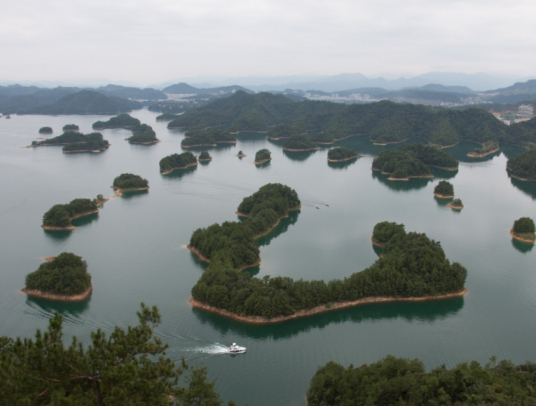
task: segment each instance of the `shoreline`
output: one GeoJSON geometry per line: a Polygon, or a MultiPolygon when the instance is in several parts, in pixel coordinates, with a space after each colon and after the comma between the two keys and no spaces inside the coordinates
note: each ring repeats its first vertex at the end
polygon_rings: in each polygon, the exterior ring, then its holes
{"type": "Polygon", "coordinates": [[[392,144],[399,144],[409,140],[416,137],[411,137],[413,138],[408,138],[400,141],[396,141],[380,142],[376,142],[373,140],[369,138],[373,145],[380,146],[384,146],[392,144]]]}
{"type": "Polygon", "coordinates": [[[370,239],[371,243],[376,246],[382,248],[384,248],[384,244],[382,244],[377,241],[372,237],[374,236],[371,236],[370,239]]]}
{"type": "Polygon", "coordinates": [[[138,142],[134,141],[133,142],[129,141],[128,140],[129,144],[146,145],[150,145],[155,144],[161,142],[161,140],[157,139],[153,141],[142,142],[138,142]]]}
{"type": "Polygon", "coordinates": [[[485,157],[494,153],[500,150],[500,147],[496,147],[498,148],[493,149],[488,152],[481,153],[477,153],[472,151],[466,154],[468,157],[475,158],[480,158],[485,157]]]}
{"type": "Polygon", "coordinates": [[[189,146],[183,145],[181,143],[181,148],[190,148],[206,146],[216,147],[218,145],[216,144],[203,144],[187,145],[189,146]]]}
{"type": "MultiPolygon", "coordinates": [[[[423,178],[425,179],[430,178],[434,178],[434,174],[428,174],[430,175],[410,176],[409,176],[405,178],[394,178],[390,176],[386,179],[388,180],[393,181],[408,181],[411,179],[416,179],[423,178]]],[[[373,167],[370,168],[374,171],[375,171],[379,172],[384,175],[391,175],[391,173],[384,172],[380,169],[373,167]]]]}
{"type": "Polygon", "coordinates": [[[176,167],[172,168],[169,170],[165,171],[161,171],[161,175],[165,175],[170,173],[176,170],[181,169],[185,169],[192,166],[197,166],[198,164],[197,160],[195,163],[192,163],[187,165],[183,167],[176,167]]]}
{"type": "Polygon", "coordinates": [[[534,244],[536,240],[528,240],[520,237],[516,235],[513,231],[513,229],[510,229],[510,236],[515,239],[522,242],[527,243],[534,244]]]}
{"type": "Polygon", "coordinates": [[[442,195],[434,192],[434,196],[441,199],[450,199],[456,197],[453,195],[442,195]]]}
{"type": "MultiPolygon", "coordinates": [[[[71,224],[70,226],[63,227],[51,226],[41,225],[41,228],[48,231],[67,231],[74,230],[76,227],[71,224]]],[[[70,221],[74,220],[74,219],[82,217],[99,212],[99,209],[95,209],[97,210],[81,213],[80,213],[70,218],[70,221]]]]}
{"type": "Polygon", "coordinates": [[[242,158],[242,157],[246,157],[248,155],[244,154],[238,154],[235,156],[242,158]]]}
{"type": "Polygon", "coordinates": [[[193,307],[214,313],[242,322],[254,324],[272,324],[314,315],[334,310],[366,304],[393,302],[416,302],[423,301],[440,300],[463,296],[469,292],[465,287],[461,292],[447,294],[434,296],[412,297],[372,297],[360,299],[354,301],[334,302],[331,306],[321,305],[305,310],[300,310],[289,316],[278,316],[270,319],[259,316],[243,316],[205,304],[191,297],[188,301],[193,307]]]}
{"type": "Polygon", "coordinates": [[[536,179],[532,179],[524,178],[517,176],[511,173],[512,170],[507,165],[506,168],[508,172],[508,174],[512,177],[522,181],[536,181],[536,179]]]}
{"type": "Polygon", "coordinates": [[[123,193],[126,193],[136,191],[148,190],[150,187],[150,186],[138,188],[120,188],[113,186],[110,187],[113,189],[114,189],[116,197],[117,196],[122,196],[123,193]]]}
{"type": "Polygon", "coordinates": [[[310,151],[319,150],[322,149],[318,147],[305,149],[300,149],[284,148],[283,146],[282,150],[286,151],[295,152],[301,152],[310,151]]]}
{"type": "Polygon", "coordinates": [[[65,154],[74,153],[85,153],[83,152],[98,153],[103,152],[108,148],[102,148],[104,149],[92,150],[77,150],[67,151],[63,151],[61,152],[65,154]]]}
{"type": "Polygon", "coordinates": [[[272,158],[267,158],[269,159],[265,159],[260,161],[256,161],[252,162],[256,165],[260,165],[261,164],[272,160],[272,158]]]}
{"type": "Polygon", "coordinates": [[[82,301],[86,299],[91,295],[92,291],[92,282],[88,288],[88,289],[81,293],[73,295],[65,295],[55,294],[44,292],[37,290],[33,290],[24,288],[20,290],[22,292],[30,296],[51,300],[71,302],[76,301],[82,301]]]}
{"type": "Polygon", "coordinates": [[[434,165],[428,165],[426,166],[433,167],[445,170],[454,172],[459,170],[459,167],[445,167],[434,165]]]}
{"type": "Polygon", "coordinates": [[[269,132],[267,131],[257,131],[243,130],[239,130],[241,131],[231,132],[228,133],[235,135],[245,132],[246,133],[254,133],[265,134],[269,132]]]}
{"type": "Polygon", "coordinates": [[[213,158],[208,158],[206,159],[198,159],[198,162],[202,162],[211,161],[212,159],[213,158]]]}
{"type": "Polygon", "coordinates": [[[340,159],[333,159],[327,158],[328,162],[341,162],[350,160],[360,158],[361,156],[362,155],[358,155],[356,156],[340,159]]]}
{"type": "Polygon", "coordinates": [[[447,208],[448,207],[454,210],[457,210],[461,211],[464,207],[463,205],[459,206],[460,205],[453,205],[452,201],[451,203],[447,204],[447,208]]]}

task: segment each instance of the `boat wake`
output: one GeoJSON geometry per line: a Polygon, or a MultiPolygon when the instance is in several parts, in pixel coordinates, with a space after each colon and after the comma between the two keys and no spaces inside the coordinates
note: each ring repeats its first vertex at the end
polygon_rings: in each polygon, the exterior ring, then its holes
{"type": "Polygon", "coordinates": [[[217,344],[213,344],[202,346],[197,347],[187,350],[191,352],[216,355],[223,354],[229,354],[230,352],[229,347],[221,344],[215,343],[217,344]]]}

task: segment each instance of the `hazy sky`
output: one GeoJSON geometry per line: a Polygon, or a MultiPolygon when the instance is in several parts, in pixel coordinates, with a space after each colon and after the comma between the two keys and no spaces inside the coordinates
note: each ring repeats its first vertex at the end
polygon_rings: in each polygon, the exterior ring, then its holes
{"type": "Polygon", "coordinates": [[[45,0],[17,0],[2,3],[0,14],[0,80],[72,80],[92,78],[103,78],[149,84],[176,78],[218,74],[226,76],[311,74],[315,75],[359,72],[371,76],[390,74],[411,76],[431,71],[476,73],[485,72],[533,77],[536,69],[536,2],[528,0],[483,0],[463,1],[441,0],[333,0],[329,1],[303,0],[151,0],[45,0]]]}

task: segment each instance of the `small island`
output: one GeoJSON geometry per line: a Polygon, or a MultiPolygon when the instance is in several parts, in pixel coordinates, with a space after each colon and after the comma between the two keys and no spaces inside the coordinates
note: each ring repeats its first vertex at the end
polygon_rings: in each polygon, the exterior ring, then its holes
{"type": "Polygon", "coordinates": [[[465,207],[464,206],[462,202],[461,199],[457,198],[450,203],[446,206],[454,210],[461,210],[465,207]]]}
{"type": "Polygon", "coordinates": [[[74,124],[68,124],[64,126],[63,129],[64,132],[71,131],[79,131],[79,126],[74,124]]]}
{"type": "Polygon", "coordinates": [[[532,149],[522,153],[515,157],[508,160],[507,163],[507,169],[511,176],[517,179],[524,181],[536,181],[536,149],[532,149]]]}
{"type": "Polygon", "coordinates": [[[333,148],[328,151],[328,158],[327,158],[329,162],[340,162],[355,159],[361,157],[356,151],[349,148],[343,147],[336,147],[338,148],[333,148]]]}
{"type": "Polygon", "coordinates": [[[237,155],[238,157],[243,158],[241,157],[246,157],[246,153],[245,155],[241,149],[237,155]]]}
{"type": "Polygon", "coordinates": [[[65,145],[62,150],[63,153],[81,153],[85,152],[98,153],[104,151],[109,148],[110,144],[107,140],[91,140],[91,141],[76,143],[70,143],[65,145]]]}
{"type": "Polygon", "coordinates": [[[41,127],[38,132],[40,134],[51,134],[53,133],[53,129],[50,127],[41,127]]]}
{"type": "Polygon", "coordinates": [[[130,129],[134,135],[126,139],[130,144],[134,144],[149,145],[154,144],[160,142],[151,126],[144,124],[140,124],[135,126],[130,129]]]}
{"type": "Polygon", "coordinates": [[[105,129],[113,129],[117,128],[130,129],[136,126],[141,124],[140,120],[132,117],[128,113],[123,113],[111,118],[107,121],[98,121],[92,124],[92,128],[100,130],[105,129]]]}
{"type": "Polygon", "coordinates": [[[202,162],[203,161],[210,161],[213,159],[207,151],[202,151],[198,159],[198,161],[202,162]]]}
{"type": "Polygon", "coordinates": [[[117,192],[121,194],[121,193],[128,192],[132,191],[145,190],[149,189],[148,180],[141,177],[141,176],[128,173],[124,173],[114,179],[112,188],[117,192]]]}
{"type": "Polygon", "coordinates": [[[42,228],[49,231],[56,231],[73,230],[75,227],[71,224],[71,220],[98,212],[98,201],[89,199],[79,198],[73,200],[68,204],[59,204],[55,205],[44,214],[42,228]]]}
{"type": "Polygon", "coordinates": [[[41,141],[32,141],[32,147],[45,146],[50,146],[65,145],[73,143],[82,143],[92,141],[99,141],[103,140],[103,135],[97,132],[85,135],[81,133],[69,131],[58,136],[41,141]]]}
{"type": "Polygon", "coordinates": [[[535,226],[533,219],[526,217],[522,217],[514,222],[513,227],[510,231],[510,235],[515,239],[519,241],[532,244],[536,241],[535,226]]]}
{"type": "Polygon", "coordinates": [[[475,158],[481,158],[492,154],[498,151],[500,147],[498,143],[494,141],[490,141],[483,143],[481,148],[476,148],[472,151],[467,154],[468,157],[475,158]]]}
{"type": "Polygon", "coordinates": [[[450,182],[442,180],[438,184],[434,189],[434,195],[438,198],[447,199],[454,198],[454,190],[453,186],[450,182]]]}
{"type": "Polygon", "coordinates": [[[271,160],[271,152],[267,149],[262,149],[256,152],[254,164],[257,165],[267,162],[271,160]]]}
{"type": "Polygon", "coordinates": [[[197,158],[190,152],[185,152],[181,154],[174,154],[167,156],[160,160],[160,170],[161,174],[168,174],[172,172],[177,169],[184,169],[188,167],[198,165],[197,158]]]}
{"type": "Polygon", "coordinates": [[[236,144],[237,139],[228,132],[219,127],[201,130],[190,130],[185,133],[185,138],[182,140],[181,145],[182,148],[186,148],[204,146],[217,146],[217,144],[223,144],[227,143],[232,144],[236,144]]]}
{"type": "Polygon", "coordinates": [[[179,117],[177,114],[168,113],[164,113],[156,117],[156,121],[158,122],[171,121],[179,117]]]}
{"type": "Polygon", "coordinates": [[[321,149],[313,143],[310,139],[305,136],[301,135],[293,135],[285,140],[282,146],[283,150],[290,151],[307,151],[321,149]]]}
{"type": "Polygon", "coordinates": [[[91,276],[87,271],[87,263],[81,257],[68,252],[64,252],[57,256],[40,265],[37,270],[27,275],[25,279],[25,286],[21,291],[28,295],[51,300],[66,301],[79,301],[87,299],[92,292],[91,276]]]}
{"type": "Polygon", "coordinates": [[[406,181],[412,178],[430,178],[433,176],[428,166],[433,166],[449,170],[457,170],[459,164],[457,160],[447,153],[435,147],[422,144],[407,144],[380,153],[374,160],[371,168],[391,176],[387,180],[399,180],[406,181]]]}

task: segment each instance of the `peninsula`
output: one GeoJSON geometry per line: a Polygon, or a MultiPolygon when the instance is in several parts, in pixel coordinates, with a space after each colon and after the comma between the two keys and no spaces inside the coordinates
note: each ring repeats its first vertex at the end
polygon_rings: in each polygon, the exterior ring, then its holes
{"type": "Polygon", "coordinates": [[[168,174],[172,172],[177,169],[184,169],[190,166],[194,166],[198,164],[197,159],[191,152],[185,152],[181,154],[174,154],[167,156],[160,160],[160,171],[162,175],[168,174]]]}
{"type": "Polygon", "coordinates": [[[91,277],[87,270],[87,263],[80,257],[71,253],[64,252],[59,255],[50,261],[47,261],[40,265],[38,269],[26,276],[25,286],[21,291],[28,295],[51,300],[66,301],[80,301],[88,298],[92,290],[91,277]]]}
{"type": "Polygon", "coordinates": [[[508,160],[507,163],[507,169],[511,176],[523,181],[536,181],[536,149],[532,149],[522,153],[515,157],[508,160]]]}
{"type": "Polygon", "coordinates": [[[481,158],[492,154],[498,151],[499,151],[500,148],[498,143],[493,141],[489,141],[484,143],[483,143],[481,148],[476,148],[472,151],[467,154],[468,157],[475,158],[481,158]]]}
{"type": "Polygon", "coordinates": [[[453,186],[450,182],[442,180],[438,184],[434,189],[434,195],[438,198],[447,199],[454,198],[454,190],[453,186]]]}
{"type": "Polygon", "coordinates": [[[121,193],[133,191],[145,190],[149,189],[148,180],[141,177],[141,176],[128,173],[124,173],[114,179],[112,188],[118,192],[121,193]]]}
{"type": "Polygon", "coordinates": [[[522,242],[533,244],[536,241],[535,226],[533,219],[526,217],[522,217],[514,222],[512,229],[510,230],[510,234],[513,238],[522,242]]]}
{"type": "Polygon", "coordinates": [[[327,158],[329,162],[340,162],[355,159],[361,157],[356,151],[349,148],[343,147],[336,147],[338,148],[333,148],[328,151],[328,158],[327,158]]]}
{"type": "Polygon", "coordinates": [[[256,152],[254,164],[257,165],[267,162],[271,160],[271,152],[267,149],[262,149],[256,152]]]}
{"type": "Polygon", "coordinates": [[[72,200],[69,204],[59,204],[55,205],[44,214],[42,228],[49,231],[54,231],[73,230],[75,227],[71,224],[71,220],[98,212],[99,211],[96,199],[95,200],[80,198],[72,200]]]}

